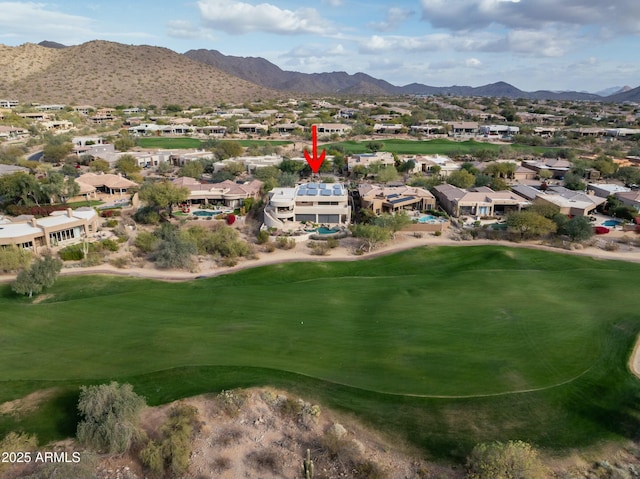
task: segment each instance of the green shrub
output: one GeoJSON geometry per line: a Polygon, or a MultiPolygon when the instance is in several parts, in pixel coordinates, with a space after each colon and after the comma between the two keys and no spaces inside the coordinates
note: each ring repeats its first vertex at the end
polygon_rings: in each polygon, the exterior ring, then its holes
{"type": "Polygon", "coordinates": [[[276,239],[276,243],[275,243],[277,248],[288,250],[295,248],[296,244],[296,243],[295,239],[282,236],[281,236],[276,239]]]}
{"type": "Polygon", "coordinates": [[[264,244],[268,242],[269,240],[269,233],[265,230],[261,230],[257,233],[256,237],[258,245],[259,244],[264,244]]]}
{"type": "Polygon", "coordinates": [[[104,249],[105,249],[112,252],[117,252],[119,248],[119,246],[117,242],[111,239],[105,239],[101,241],[100,242],[100,243],[104,249]]]}
{"type": "Polygon", "coordinates": [[[28,250],[22,249],[14,245],[10,245],[5,248],[0,248],[0,271],[7,273],[14,272],[24,268],[28,265],[33,257],[33,253],[28,250]]]}
{"type": "Polygon", "coordinates": [[[79,245],[71,245],[64,248],[59,251],[59,257],[64,261],[78,261],[84,259],[85,256],[82,245],[78,244],[79,245]]]}
{"type": "Polygon", "coordinates": [[[144,253],[149,253],[155,250],[159,244],[159,240],[157,236],[152,233],[144,231],[138,233],[134,242],[135,246],[140,249],[144,253]]]}
{"type": "Polygon", "coordinates": [[[104,224],[105,227],[109,228],[113,228],[117,226],[118,226],[119,223],[118,220],[114,219],[108,219],[104,224]]]}

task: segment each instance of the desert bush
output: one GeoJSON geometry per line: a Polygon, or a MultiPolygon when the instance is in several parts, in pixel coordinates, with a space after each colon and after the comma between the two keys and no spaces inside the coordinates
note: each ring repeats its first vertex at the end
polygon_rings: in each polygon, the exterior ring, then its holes
{"type": "Polygon", "coordinates": [[[236,444],[239,443],[243,436],[243,432],[241,429],[233,427],[227,427],[222,429],[213,443],[222,447],[227,447],[232,444],[236,444]]]}
{"type": "Polygon", "coordinates": [[[159,240],[157,236],[149,232],[142,231],[138,233],[134,242],[135,246],[139,249],[144,253],[149,253],[155,250],[159,244],[159,240]]]}
{"type": "Polygon", "coordinates": [[[280,249],[289,250],[295,248],[296,244],[296,243],[295,239],[281,236],[276,239],[276,247],[280,249]]]}
{"type": "Polygon", "coordinates": [[[179,404],[171,408],[167,419],[161,428],[161,438],[158,442],[150,440],[140,452],[140,459],[153,473],[159,475],[164,471],[170,473],[171,477],[181,477],[188,469],[193,437],[201,427],[198,411],[195,407],[183,404],[179,404]]]}
{"type": "Polygon", "coordinates": [[[514,478],[543,479],[545,475],[544,467],[538,456],[538,452],[529,444],[521,441],[510,441],[506,443],[499,442],[479,444],[475,446],[467,460],[468,474],[468,479],[510,479],[514,478]]]}
{"type": "Polygon", "coordinates": [[[281,467],[282,459],[276,450],[272,449],[261,449],[261,450],[250,452],[245,458],[246,463],[257,471],[268,472],[277,475],[279,475],[281,471],[281,467]]]}
{"type": "MultiPolygon", "coordinates": [[[[17,452],[27,452],[34,451],[37,447],[37,436],[31,434],[23,433],[9,432],[0,442],[0,452],[4,453],[17,452]]],[[[2,461],[4,462],[0,462],[0,472],[8,468],[10,463],[2,461]]]]}
{"type": "Polygon", "coordinates": [[[136,212],[133,217],[135,221],[139,223],[144,224],[156,225],[160,223],[160,214],[154,209],[150,207],[142,207],[136,212]]]}
{"type": "Polygon", "coordinates": [[[256,240],[258,244],[266,244],[269,240],[269,235],[268,231],[264,230],[260,230],[256,235],[256,240]]]}
{"type": "Polygon", "coordinates": [[[326,245],[331,249],[337,248],[340,244],[340,242],[338,238],[337,238],[331,237],[333,238],[328,238],[326,241],[326,245]]]}
{"type": "Polygon", "coordinates": [[[330,248],[329,247],[327,243],[322,241],[310,241],[307,245],[311,250],[311,254],[314,255],[320,255],[320,256],[328,254],[330,248]]]}
{"type": "Polygon", "coordinates": [[[442,231],[436,231],[432,234],[437,237],[438,237],[442,235],[442,231]]]}
{"type": "Polygon", "coordinates": [[[221,266],[226,267],[232,267],[237,265],[239,260],[235,257],[224,257],[219,262],[221,266]]]}
{"type": "Polygon", "coordinates": [[[268,253],[275,251],[276,247],[274,243],[273,243],[270,242],[263,245],[263,250],[268,253]]]}
{"type": "Polygon", "coordinates": [[[237,416],[240,411],[245,404],[248,398],[248,392],[238,389],[232,390],[222,390],[217,396],[218,403],[224,412],[229,416],[233,417],[237,416]]]}
{"type": "Polygon", "coordinates": [[[100,241],[101,246],[106,250],[113,252],[117,252],[119,248],[119,246],[117,242],[111,239],[105,239],[100,241]]]}
{"type": "Polygon", "coordinates": [[[141,436],[137,426],[140,412],[145,405],[145,399],[133,392],[132,386],[128,384],[121,385],[115,382],[107,384],[92,386],[82,386],[78,403],[78,409],[82,419],[78,424],[77,437],[80,442],[89,446],[98,452],[123,453],[129,449],[134,440],[141,436]]]}
{"type": "Polygon", "coordinates": [[[60,250],[58,254],[60,258],[64,261],[78,261],[84,259],[85,256],[82,244],[81,246],[80,244],[77,245],[70,245],[60,250]]]}
{"type": "Polygon", "coordinates": [[[228,457],[222,456],[218,456],[212,461],[211,466],[214,471],[219,474],[231,468],[231,461],[228,457]]]}
{"type": "Polygon", "coordinates": [[[115,267],[120,269],[124,269],[128,267],[130,260],[130,258],[122,256],[120,256],[110,260],[110,264],[115,267]]]}
{"type": "Polygon", "coordinates": [[[292,418],[296,418],[303,413],[304,402],[300,399],[294,399],[287,397],[282,400],[279,405],[279,410],[281,414],[285,417],[292,418]]]}
{"type": "Polygon", "coordinates": [[[619,250],[620,248],[619,244],[612,241],[611,241],[604,243],[603,249],[606,251],[614,252],[619,250]]]}
{"type": "Polygon", "coordinates": [[[113,228],[117,226],[118,226],[119,223],[118,220],[114,219],[110,219],[106,221],[103,226],[109,228],[113,228]]]}
{"type": "Polygon", "coordinates": [[[34,255],[30,251],[17,247],[14,245],[10,245],[5,248],[0,248],[0,271],[7,273],[17,271],[28,266],[34,255]]]}
{"type": "Polygon", "coordinates": [[[104,258],[102,253],[98,251],[92,251],[90,250],[85,258],[81,261],[82,266],[85,267],[98,266],[104,262],[104,258]]]}
{"type": "Polygon", "coordinates": [[[384,479],[388,477],[387,473],[376,463],[368,460],[361,462],[357,463],[354,468],[354,479],[384,479]]]}

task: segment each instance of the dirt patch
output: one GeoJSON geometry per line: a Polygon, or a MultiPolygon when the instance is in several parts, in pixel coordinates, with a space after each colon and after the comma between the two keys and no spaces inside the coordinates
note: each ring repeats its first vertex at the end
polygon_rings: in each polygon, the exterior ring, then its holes
{"type": "Polygon", "coordinates": [[[59,388],[50,388],[48,389],[40,390],[18,399],[0,404],[0,414],[7,414],[18,415],[35,410],[44,403],[53,397],[59,392],[59,388]]]}

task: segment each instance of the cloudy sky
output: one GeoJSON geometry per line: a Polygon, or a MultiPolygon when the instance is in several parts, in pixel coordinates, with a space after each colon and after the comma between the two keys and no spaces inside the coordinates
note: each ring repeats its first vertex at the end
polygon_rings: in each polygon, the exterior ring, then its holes
{"type": "Polygon", "coordinates": [[[523,90],[574,90],[595,92],[616,86],[640,86],[640,0],[316,0],[312,1],[280,0],[54,0],[50,2],[5,2],[0,0],[0,43],[11,46],[48,40],[73,45],[96,39],[138,45],[142,44],[166,47],[180,53],[193,49],[215,49],[227,55],[264,57],[283,69],[309,73],[331,71],[364,72],[399,86],[415,82],[436,86],[463,85],[478,86],[497,81],[506,81],[523,90]]]}

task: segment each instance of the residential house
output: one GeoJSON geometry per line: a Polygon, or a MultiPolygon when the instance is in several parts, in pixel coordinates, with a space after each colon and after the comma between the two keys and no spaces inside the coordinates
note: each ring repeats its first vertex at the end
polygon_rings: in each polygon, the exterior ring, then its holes
{"type": "Polygon", "coordinates": [[[551,173],[553,178],[558,179],[563,179],[566,173],[570,172],[571,164],[568,160],[560,158],[554,159],[528,160],[523,161],[523,166],[534,170],[539,174],[543,170],[547,170],[551,173]]]}
{"type": "Polygon", "coordinates": [[[402,133],[405,129],[405,125],[401,124],[376,123],[373,128],[373,132],[377,134],[397,134],[402,133]]]}
{"type": "Polygon", "coordinates": [[[359,186],[358,191],[362,208],[372,210],[375,214],[379,215],[383,213],[394,213],[403,210],[415,210],[422,211],[435,209],[436,203],[435,197],[427,190],[419,187],[401,186],[384,186],[365,184],[359,186]]]}
{"type": "Polygon", "coordinates": [[[503,215],[513,211],[519,211],[523,208],[530,205],[529,201],[510,191],[494,191],[487,187],[476,188],[469,190],[465,190],[449,184],[444,184],[434,187],[434,194],[439,203],[445,211],[452,216],[460,216],[465,215],[477,217],[503,215]]]}
{"type": "Polygon", "coordinates": [[[13,245],[39,253],[40,249],[76,243],[91,234],[96,232],[99,222],[99,216],[93,208],[83,207],[75,210],[70,208],[63,211],[54,211],[50,216],[42,218],[33,217],[27,220],[12,221],[5,218],[0,221],[0,248],[13,245]]]}
{"type": "Polygon", "coordinates": [[[139,186],[138,184],[118,174],[99,174],[89,172],[81,175],[77,178],[77,182],[86,184],[95,187],[97,191],[111,195],[117,194],[121,196],[127,193],[129,189],[139,186]]]}
{"type": "Polygon", "coordinates": [[[418,155],[412,158],[403,159],[406,161],[413,159],[415,163],[413,173],[431,173],[435,170],[434,167],[437,166],[438,172],[438,176],[445,178],[452,172],[461,169],[461,163],[456,162],[447,156],[443,155],[418,155]]]}
{"type": "Polygon", "coordinates": [[[489,138],[496,137],[496,138],[501,137],[509,137],[513,135],[519,134],[520,129],[517,126],[494,124],[490,125],[484,125],[480,127],[479,132],[482,135],[489,138]]]}
{"type": "Polygon", "coordinates": [[[19,101],[17,100],[7,100],[4,99],[0,100],[0,108],[15,108],[19,105],[19,101]]]}
{"type": "Polygon", "coordinates": [[[619,193],[630,192],[632,189],[616,184],[605,184],[589,183],[587,186],[587,191],[591,192],[597,196],[605,199],[612,195],[619,193]]]}
{"type": "Polygon", "coordinates": [[[255,123],[242,123],[238,125],[238,132],[245,134],[268,133],[268,126],[263,124],[255,123]]]}
{"type": "Polygon", "coordinates": [[[348,192],[344,185],[336,183],[332,184],[319,183],[305,183],[292,188],[276,188],[269,192],[269,200],[264,211],[264,223],[266,227],[285,229],[289,226],[294,226],[293,222],[309,222],[319,224],[346,225],[350,222],[351,214],[351,209],[348,192]]]}
{"type": "Polygon", "coordinates": [[[446,122],[447,125],[449,125],[450,133],[449,131],[450,136],[458,137],[461,136],[476,136],[479,130],[479,126],[478,122],[459,122],[446,122]]]}
{"type": "Polygon", "coordinates": [[[190,177],[181,177],[172,181],[173,184],[180,187],[184,187],[190,190],[188,202],[192,204],[211,204],[222,205],[229,208],[238,208],[242,206],[244,200],[249,198],[258,199],[260,195],[261,188],[263,183],[259,179],[244,183],[237,183],[229,180],[219,183],[203,183],[190,177]]]}
{"type": "Polygon", "coordinates": [[[524,185],[515,185],[511,190],[530,202],[554,205],[558,207],[561,214],[569,216],[587,216],[593,212],[598,206],[604,203],[607,199],[593,195],[589,195],[582,192],[570,190],[560,186],[553,186],[544,191],[524,185]]]}
{"type": "Polygon", "coordinates": [[[621,201],[624,205],[632,207],[636,209],[640,213],[640,190],[633,190],[635,191],[623,192],[619,192],[614,194],[615,198],[621,201]]]}
{"type": "Polygon", "coordinates": [[[355,154],[347,158],[347,170],[352,171],[354,167],[359,165],[367,167],[374,163],[380,163],[383,167],[394,165],[395,161],[393,155],[388,152],[373,152],[375,153],[355,154]]]}
{"type": "Polygon", "coordinates": [[[420,134],[429,136],[434,135],[445,135],[447,127],[441,123],[434,123],[432,119],[432,122],[428,123],[423,123],[416,125],[412,125],[410,128],[411,133],[416,134],[420,134]]]}
{"type": "Polygon", "coordinates": [[[340,123],[325,123],[321,124],[316,124],[318,134],[334,134],[343,135],[347,133],[352,129],[351,125],[344,124],[340,123]]]}
{"type": "Polygon", "coordinates": [[[0,140],[10,140],[14,139],[27,138],[30,134],[28,129],[9,126],[0,125],[0,140]]]}

